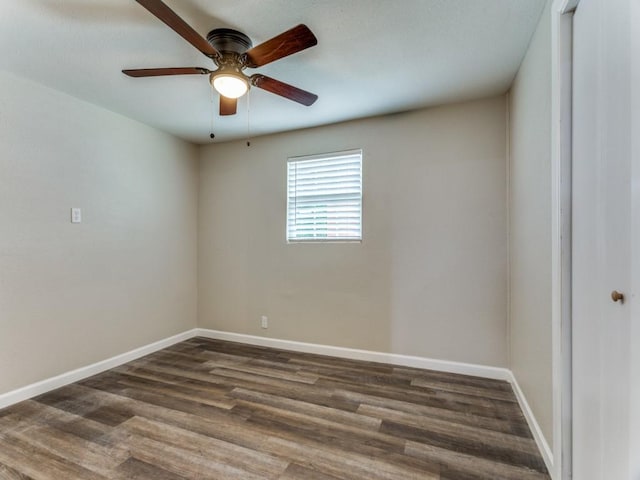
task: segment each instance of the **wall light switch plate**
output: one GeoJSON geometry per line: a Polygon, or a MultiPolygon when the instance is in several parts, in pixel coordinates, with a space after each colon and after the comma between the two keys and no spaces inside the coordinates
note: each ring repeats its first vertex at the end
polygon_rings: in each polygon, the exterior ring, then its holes
{"type": "Polygon", "coordinates": [[[71,223],[81,223],[82,221],[82,215],[81,208],[71,208],[71,223]]]}

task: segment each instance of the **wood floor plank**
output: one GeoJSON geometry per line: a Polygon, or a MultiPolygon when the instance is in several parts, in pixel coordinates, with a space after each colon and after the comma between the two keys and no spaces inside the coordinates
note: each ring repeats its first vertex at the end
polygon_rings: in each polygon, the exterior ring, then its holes
{"type": "Polygon", "coordinates": [[[32,478],[14,469],[0,463],[0,480],[33,480],[32,478]]]}
{"type": "Polygon", "coordinates": [[[424,388],[429,390],[438,389],[468,395],[473,395],[485,398],[505,401],[515,403],[517,400],[512,392],[474,386],[464,385],[448,382],[419,378],[411,380],[411,386],[424,388]]]}
{"type": "Polygon", "coordinates": [[[347,479],[392,480],[439,480],[439,474],[415,470],[411,468],[394,465],[372,457],[358,454],[344,455],[343,451],[333,446],[307,442],[302,444],[279,438],[272,438],[269,442],[270,446],[281,455],[292,460],[306,459],[304,466],[310,466],[323,473],[335,476],[342,476],[347,479]]]}
{"type": "Polygon", "coordinates": [[[279,477],[287,467],[289,462],[272,455],[241,446],[234,443],[223,441],[174,426],[168,425],[138,417],[134,417],[120,428],[134,435],[157,441],[164,445],[170,445],[184,449],[193,454],[203,456],[210,462],[230,466],[265,479],[279,477]]]}
{"type": "Polygon", "coordinates": [[[532,438],[529,430],[526,424],[483,416],[475,415],[469,412],[455,410],[451,410],[441,407],[433,407],[428,405],[388,398],[341,389],[334,392],[335,397],[358,404],[358,409],[362,404],[384,408],[415,415],[441,419],[464,425],[476,426],[491,431],[503,432],[521,436],[528,438],[532,438]]]}
{"type": "Polygon", "coordinates": [[[252,415],[247,421],[248,425],[260,427],[259,430],[264,434],[296,442],[309,443],[329,444],[352,454],[358,454],[378,457],[387,452],[402,453],[406,440],[377,432],[372,432],[308,417],[294,413],[287,415],[272,409],[252,406],[244,406],[252,415]]]}
{"type": "Polygon", "coordinates": [[[294,463],[293,462],[279,478],[279,480],[343,480],[344,477],[337,477],[324,474],[310,468],[307,468],[294,463]]]}
{"type": "Polygon", "coordinates": [[[87,381],[80,383],[98,390],[102,390],[132,399],[185,412],[193,413],[205,417],[210,415],[214,416],[219,412],[229,410],[226,408],[219,408],[215,406],[203,404],[192,399],[178,398],[138,387],[128,387],[117,382],[109,381],[103,379],[96,381],[87,381]]]}
{"type": "Polygon", "coordinates": [[[131,451],[132,457],[173,473],[200,480],[216,480],[220,479],[231,480],[266,480],[262,476],[231,465],[230,462],[220,461],[207,455],[209,452],[196,452],[157,441],[141,436],[133,435],[127,441],[131,451]]]}
{"type": "Polygon", "coordinates": [[[205,391],[197,388],[193,388],[185,384],[180,385],[163,382],[157,379],[153,380],[132,374],[123,373],[117,383],[125,387],[148,392],[181,400],[185,400],[228,410],[235,406],[235,402],[229,399],[219,397],[211,394],[211,390],[205,391]]]}
{"type": "Polygon", "coordinates": [[[227,366],[225,367],[212,369],[210,373],[214,375],[227,377],[237,379],[243,379],[261,383],[267,383],[282,384],[282,381],[309,384],[315,384],[319,377],[311,375],[291,374],[282,372],[278,372],[268,375],[256,368],[244,368],[227,366]],[[274,381],[279,379],[281,382],[274,381]]]}
{"type": "Polygon", "coordinates": [[[362,405],[358,411],[364,415],[369,415],[382,420],[391,421],[408,426],[439,433],[446,433],[455,432],[456,436],[477,444],[485,444],[496,446],[534,455],[538,454],[537,446],[532,438],[526,438],[467,425],[463,425],[445,420],[424,416],[413,415],[385,408],[362,405]]]}
{"type": "Polygon", "coordinates": [[[59,431],[50,427],[35,426],[28,430],[14,433],[15,437],[29,443],[38,448],[43,452],[48,452],[79,466],[108,478],[110,474],[116,467],[129,458],[129,452],[123,446],[106,447],[80,438],[68,433],[59,431]]]}
{"type": "Polygon", "coordinates": [[[116,373],[133,376],[139,378],[170,385],[184,386],[193,389],[202,391],[215,398],[224,396],[235,387],[221,386],[208,380],[212,377],[207,374],[197,374],[192,377],[187,375],[184,369],[174,368],[167,368],[163,369],[151,364],[143,367],[125,365],[112,370],[116,373]]]}
{"type": "Polygon", "coordinates": [[[471,455],[480,458],[485,458],[493,461],[515,465],[521,465],[542,472],[546,471],[544,463],[538,455],[526,452],[522,452],[505,446],[488,443],[482,443],[460,436],[453,430],[446,431],[422,428],[405,425],[392,421],[384,420],[381,427],[381,432],[429,445],[436,446],[446,449],[471,455]]]}
{"type": "MultiPolygon", "coordinates": [[[[259,445],[269,438],[269,434],[264,434],[252,428],[245,423],[245,418],[232,412],[221,410],[217,412],[208,411],[205,416],[174,409],[168,407],[126,397],[101,390],[96,390],[83,386],[76,386],[77,394],[90,398],[96,402],[117,406],[126,403],[137,416],[168,425],[172,425],[177,427],[250,448],[258,449],[259,445]]],[[[112,439],[120,437],[120,431],[114,430],[101,438],[102,443],[113,445],[117,443],[112,439]]]]}
{"type": "Polygon", "coordinates": [[[84,418],[98,422],[108,426],[115,426],[127,420],[132,417],[131,413],[126,407],[117,409],[107,406],[97,405],[77,397],[70,393],[67,387],[62,388],[41,396],[35,398],[35,401],[81,416],[84,418]]]}
{"type": "Polygon", "coordinates": [[[549,480],[548,476],[540,472],[522,467],[492,461],[463,453],[415,442],[407,442],[406,454],[440,463],[444,466],[441,474],[442,478],[448,480],[549,480]]]}
{"type": "Polygon", "coordinates": [[[196,337],[95,376],[0,411],[0,480],[202,480],[206,479],[241,480],[549,480],[546,469],[510,385],[502,381],[310,354],[196,337]]]}
{"type": "MultiPolygon", "coordinates": [[[[274,378],[296,382],[300,382],[304,383],[313,384],[320,378],[317,375],[297,369],[293,371],[289,371],[281,369],[276,369],[255,365],[249,362],[222,367],[223,370],[233,370],[241,372],[263,376],[270,378],[274,378]]],[[[215,367],[214,372],[219,369],[219,367],[215,367]]]]}
{"type": "Polygon", "coordinates": [[[118,480],[188,480],[187,477],[172,473],[153,465],[133,458],[130,458],[117,467],[114,473],[114,478],[118,480]]]}
{"type": "Polygon", "coordinates": [[[407,377],[411,379],[418,379],[438,381],[456,384],[510,392],[513,392],[510,384],[506,381],[446,372],[406,367],[394,366],[393,373],[398,376],[407,377]]]}
{"type": "Polygon", "coordinates": [[[56,429],[60,431],[70,433],[82,439],[97,442],[99,438],[111,431],[111,427],[99,422],[47,405],[31,400],[27,400],[12,407],[15,416],[12,416],[12,426],[15,428],[21,425],[29,426],[33,425],[48,426],[56,429]]]}
{"type": "Polygon", "coordinates": [[[509,402],[503,402],[466,395],[438,390],[428,392],[405,389],[397,387],[372,385],[355,381],[349,383],[321,378],[316,382],[317,386],[327,389],[336,390],[344,390],[367,394],[424,405],[487,417],[508,420],[520,419],[521,413],[517,404],[509,402]]]}
{"type": "Polygon", "coordinates": [[[104,476],[93,472],[73,463],[67,459],[50,453],[10,433],[8,434],[0,434],[0,462],[37,480],[56,480],[64,478],[66,480],[107,480],[104,476]]]}
{"type": "Polygon", "coordinates": [[[287,398],[266,393],[257,392],[242,388],[236,388],[230,394],[231,398],[239,399],[257,404],[283,409],[289,412],[293,412],[323,419],[325,421],[329,421],[341,424],[353,426],[364,429],[378,431],[382,421],[377,417],[344,411],[337,409],[297,400],[287,398]]]}

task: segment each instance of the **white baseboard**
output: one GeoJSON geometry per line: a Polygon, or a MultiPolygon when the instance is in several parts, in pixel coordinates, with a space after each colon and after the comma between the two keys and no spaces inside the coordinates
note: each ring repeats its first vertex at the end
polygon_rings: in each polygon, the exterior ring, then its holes
{"type": "Polygon", "coordinates": [[[38,382],[4,394],[0,395],[0,409],[51,391],[66,385],[85,379],[89,377],[126,363],[193,337],[195,336],[195,329],[193,329],[133,350],[96,363],[38,382]]]}
{"type": "Polygon", "coordinates": [[[84,379],[186,340],[196,337],[215,339],[301,352],[332,356],[342,358],[377,362],[395,365],[468,375],[501,380],[511,383],[516,396],[549,471],[553,473],[553,455],[529,405],[512,372],[505,368],[433,359],[422,357],[355,349],[248,335],[200,328],[196,328],[93,364],[24,387],[4,394],[0,395],[0,409],[84,379]]]}
{"type": "Polygon", "coordinates": [[[445,372],[476,376],[493,379],[508,381],[512,378],[511,372],[505,368],[433,359],[422,357],[372,351],[301,342],[256,336],[206,329],[199,328],[195,330],[198,336],[208,338],[282,349],[292,351],[325,355],[349,359],[377,362],[400,366],[434,370],[445,372]]]}
{"type": "Polygon", "coordinates": [[[525,396],[512,372],[509,371],[510,377],[508,381],[510,382],[514,391],[516,397],[526,419],[549,473],[553,479],[554,469],[554,461],[552,451],[544,435],[540,426],[537,421],[533,412],[527,401],[525,396]]]}

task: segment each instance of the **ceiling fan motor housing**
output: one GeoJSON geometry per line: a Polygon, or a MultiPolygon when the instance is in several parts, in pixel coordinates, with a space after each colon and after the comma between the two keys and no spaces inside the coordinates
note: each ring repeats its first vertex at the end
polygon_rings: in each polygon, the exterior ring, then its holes
{"type": "Polygon", "coordinates": [[[224,28],[217,28],[209,32],[207,36],[207,41],[217,50],[222,53],[228,52],[233,53],[240,54],[244,53],[253,46],[249,37],[241,32],[232,29],[224,28]]]}

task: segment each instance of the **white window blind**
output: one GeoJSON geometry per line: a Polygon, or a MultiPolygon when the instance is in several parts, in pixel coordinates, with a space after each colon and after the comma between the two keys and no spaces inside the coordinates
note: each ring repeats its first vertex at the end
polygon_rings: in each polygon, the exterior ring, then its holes
{"type": "Polygon", "coordinates": [[[362,150],[354,150],[345,152],[290,158],[287,165],[287,241],[292,242],[319,241],[360,241],[362,237],[362,150]]]}

